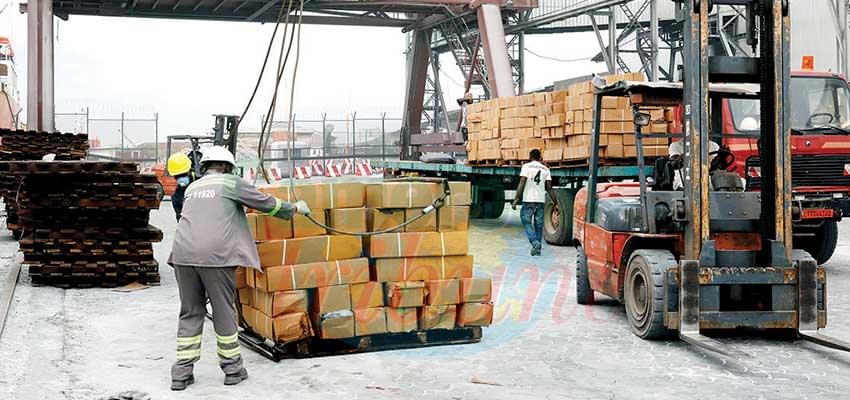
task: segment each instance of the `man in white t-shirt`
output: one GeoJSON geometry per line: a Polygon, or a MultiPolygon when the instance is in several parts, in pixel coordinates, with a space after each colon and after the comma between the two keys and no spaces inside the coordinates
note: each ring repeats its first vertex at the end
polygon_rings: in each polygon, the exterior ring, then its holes
{"type": "Polygon", "coordinates": [[[520,215],[527,237],[532,247],[531,252],[532,256],[540,255],[542,247],[542,236],[545,196],[548,192],[552,200],[556,201],[555,193],[552,187],[552,181],[549,169],[541,163],[542,157],[540,150],[535,149],[530,152],[530,162],[524,164],[521,169],[520,180],[512,206],[514,210],[518,204],[522,204],[520,215]]]}

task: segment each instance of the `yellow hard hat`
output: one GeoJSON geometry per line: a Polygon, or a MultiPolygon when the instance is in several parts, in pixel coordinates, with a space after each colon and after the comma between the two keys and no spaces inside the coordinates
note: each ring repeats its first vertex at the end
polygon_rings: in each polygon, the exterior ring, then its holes
{"type": "Polygon", "coordinates": [[[176,153],[169,157],[167,164],[167,168],[169,175],[174,176],[185,174],[191,170],[191,161],[187,155],[183,153],[176,153]]]}

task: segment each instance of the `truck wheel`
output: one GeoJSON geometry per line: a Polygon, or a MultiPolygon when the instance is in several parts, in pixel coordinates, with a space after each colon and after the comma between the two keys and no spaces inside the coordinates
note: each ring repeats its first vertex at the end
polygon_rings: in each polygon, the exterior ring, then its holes
{"type": "Polygon", "coordinates": [[[576,281],[577,303],[585,305],[593,304],[595,300],[593,291],[590,286],[588,272],[587,261],[587,257],[582,247],[577,247],[576,266],[576,281]]]}
{"type": "Polygon", "coordinates": [[[632,254],[627,268],[625,284],[623,295],[626,311],[633,333],[644,339],[656,339],[669,336],[672,332],[664,326],[663,319],[665,294],[663,286],[665,273],[669,268],[677,266],[674,256],[668,251],[662,250],[637,250],[632,254]]]}
{"type": "Polygon", "coordinates": [[[491,188],[489,191],[489,200],[483,204],[483,218],[490,219],[498,219],[503,213],[505,206],[505,191],[501,188],[491,188]]]}
{"type": "Polygon", "coordinates": [[[825,221],[815,232],[814,240],[808,241],[802,248],[812,255],[819,265],[825,264],[832,256],[836,248],[838,237],[838,225],[836,221],[825,221]]]}
{"type": "Polygon", "coordinates": [[[572,237],[573,215],[573,206],[575,195],[578,190],[572,189],[555,189],[557,195],[557,199],[546,202],[544,210],[544,223],[543,236],[547,243],[555,245],[565,245],[571,242],[572,237]]]}

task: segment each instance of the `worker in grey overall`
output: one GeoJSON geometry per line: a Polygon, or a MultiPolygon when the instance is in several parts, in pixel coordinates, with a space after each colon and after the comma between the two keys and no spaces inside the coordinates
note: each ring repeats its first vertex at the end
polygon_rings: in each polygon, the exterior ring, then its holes
{"type": "Polygon", "coordinates": [[[207,172],[186,189],[182,218],[178,223],[169,262],[174,268],[181,302],[178,328],[176,361],[172,368],[172,390],[183,390],[194,382],[193,367],[200,357],[203,325],[206,312],[206,298],[210,300],[220,366],[225,374],[224,385],[235,385],[247,378],[247,371],[243,366],[237,332],[235,266],[260,268],[259,258],[243,207],[249,207],[287,220],[296,212],[308,215],[309,209],[304,201],[292,204],[260,192],[253,186],[239,177],[231,174],[235,164],[234,156],[225,148],[216,145],[204,152],[200,165],[207,172]]]}

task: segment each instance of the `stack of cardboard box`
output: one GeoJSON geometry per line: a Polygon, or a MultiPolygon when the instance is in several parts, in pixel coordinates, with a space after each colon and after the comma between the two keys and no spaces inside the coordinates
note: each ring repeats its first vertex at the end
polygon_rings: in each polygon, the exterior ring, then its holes
{"type": "Polygon", "coordinates": [[[292,194],[288,186],[271,186],[260,189],[286,201],[305,200],[312,210],[311,217],[343,233],[330,232],[299,215],[289,221],[253,212],[247,215],[257,241],[263,272],[242,268],[237,271],[244,321],[253,331],[272,341],[290,343],[313,336],[323,339],[339,339],[359,336],[430,329],[488,325],[492,315],[489,279],[472,279],[472,258],[467,253],[468,206],[471,200],[469,183],[451,183],[452,194],[444,207],[426,214],[397,232],[362,237],[345,233],[360,233],[394,228],[412,219],[443,192],[441,184],[421,182],[397,182],[365,185],[359,182],[296,185],[292,194]],[[364,246],[370,258],[364,257],[364,246]],[[473,305],[460,306],[464,301],[473,305]]]}
{"type": "MultiPolygon", "coordinates": [[[[567,90],[531,94],[509,98],[494,99],[470,105],[467,126],[469,132],[468,159],[472,164],[510,164],[528,160],[531,149],[542,150],[544,161],[551,164],[580,162],[589,158],[593,118],[594,92],[590,81],[572,84],[567,90]]],[[[599,156],[612,162],[635,158],[637,154],[632,111],[628,98],[605,97],[602,102],[599,149],[599,156]]],[[[643,134],[668,133],[673,113],[661,108],[648,108],[642,111],[651,113],[652,123],[643,129],[643,134]]],[[[645,158],[666,155],[669,139],[662,137],[649,137],[642,139],[645,158]]],[[[606,76],[609,85],[621,80],[642,81],[644,76],[639,73],[606,76]]]]}
{"type": "Polygon", "coordinates": [[[441,184],[423,182],[386,182],[367,186],[367,205],[369,209],[369,225],[371,231],[381,231],[410,221],[402,231],[374,235],[368,239],[368,252],[372,265],[372,279],[384,285],[388,318],[391,314],[401,331],[437,329],[450,329],[456,326],[487,326],[492,319],[491,286],[489,278],[473,278],[473,257],[468,254],[468,226],[471,189],[469,182],[449,182],[450,194],[443,207],[429,213],[422,213],[444,191],[441,184]]]}

